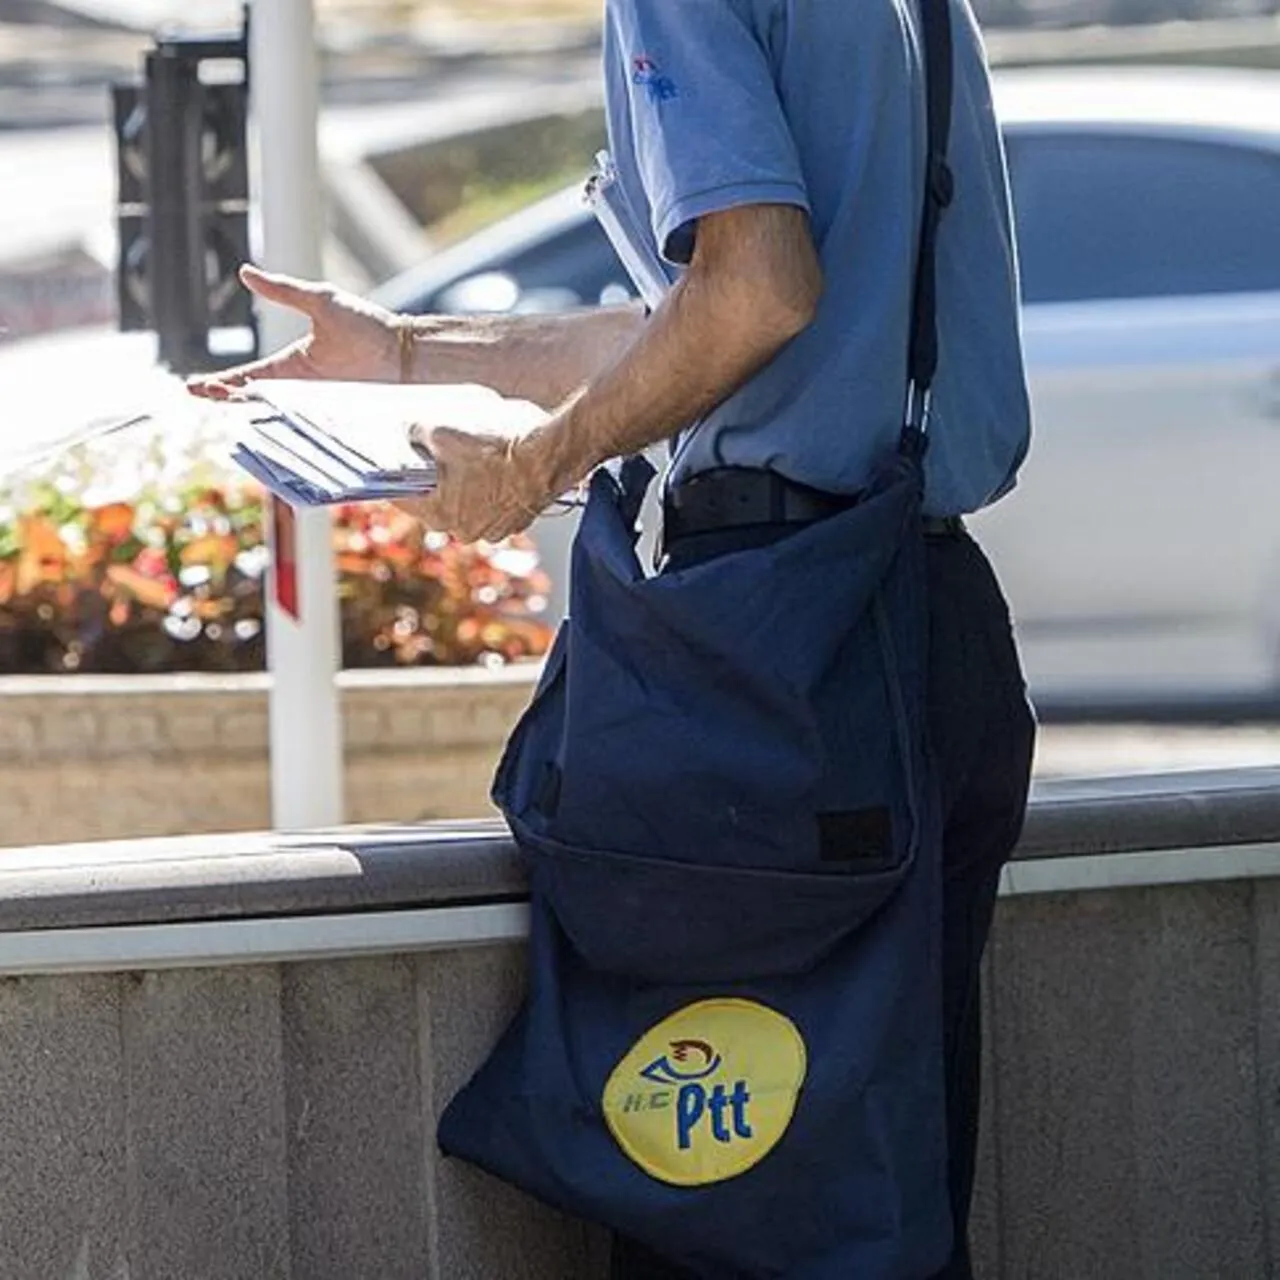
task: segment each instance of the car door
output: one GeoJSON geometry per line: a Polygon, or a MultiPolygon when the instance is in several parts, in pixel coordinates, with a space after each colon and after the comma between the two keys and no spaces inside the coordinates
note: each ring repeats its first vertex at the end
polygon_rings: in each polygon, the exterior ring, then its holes
{"type": "Polygon", "coordinates": [[[1262,688],[1277,672],[1276,626],[1270,600],[1280,581],[1280,154],[1245,142],[1097,129],[1026,129],[1009,134],[1009,151],[1023,275],[1024,329],[1035,420],[1034,447],[1017,492],[978,523],[1002,571],[1019,622],[1032,688],[1043,697],[1211,693],[1262,688]]]}

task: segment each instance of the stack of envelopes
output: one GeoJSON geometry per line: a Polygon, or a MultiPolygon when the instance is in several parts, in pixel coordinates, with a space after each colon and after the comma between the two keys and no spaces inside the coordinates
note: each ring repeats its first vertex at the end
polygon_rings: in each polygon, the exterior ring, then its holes
{"type": "Polygon", "coordinates": [[[437,386],[278,380],[249,383],[233,454],[235,461],[276,495],[295,506],[315,506],[420,496],[436,486],[436,464],[411,444],[408,430],[414,424],[460,427],[508,434],[525,431],[547,417],[544,411],[527,402],[507,400],[488,388],[473,385],[437,386]]]}

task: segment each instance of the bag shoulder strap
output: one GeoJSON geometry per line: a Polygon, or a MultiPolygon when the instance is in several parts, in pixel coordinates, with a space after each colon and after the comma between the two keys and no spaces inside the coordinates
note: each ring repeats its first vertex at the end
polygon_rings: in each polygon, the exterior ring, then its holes
{"type": "Polygon", "coordinates": [[[928,398],[938,364],[937,303],[937,249],[938,231],[942,216],[954,197],[954,177],[947,158],[951,130],[953,87],[953,45],[951,0],[919,0],[924,38],[927,102],[928,138],[924,210],[922,215],[914,290],[908,365],[909,387],[907,429],[923,435],[926,425],[928,398]]]}

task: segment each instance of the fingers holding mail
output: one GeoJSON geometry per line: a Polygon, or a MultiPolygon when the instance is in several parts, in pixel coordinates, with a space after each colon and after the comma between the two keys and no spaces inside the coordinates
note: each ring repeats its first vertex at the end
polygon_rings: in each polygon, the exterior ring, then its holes
{"type": "Polygon", "coordinates": [[[409,438],[415,450],[436,463],[436,489],[429,496],[402,505],[428,528],[452,534],[464,542],[495,541],[526,529],[548,504],[552,496],[541,492],[513,449],[517,436],[417,424],[409,429],[409,438]]]}

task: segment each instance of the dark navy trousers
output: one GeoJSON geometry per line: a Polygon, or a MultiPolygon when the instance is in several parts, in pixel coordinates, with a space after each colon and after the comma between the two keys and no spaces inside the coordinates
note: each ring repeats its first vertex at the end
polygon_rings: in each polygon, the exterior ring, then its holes
{"type": "MultiPolygon", "coordinates": [[[[1000,871],[1015,846],[1025,813],[1035,732],[1005,599],[985,554],[966,533],[927,538],[930,628],[929,727],[941,784],[944,818],[943,995],[950,1192],[957,1241],[948,1267],[929,1280],[971,1280],[967,1227],[974,1177],[980,1094],[980,963],[990,927],[1000,871]]],[[[787,532],[786,526],[757,526],[690,536],[668,548],[667,569],[677,569],[731,551],[773,541],[787,532]]],[[[618,1238],[613,1254],[612,1280],[699,1280],[694,1274],[669,1264],[635,1243],[618,1238]]]]}

